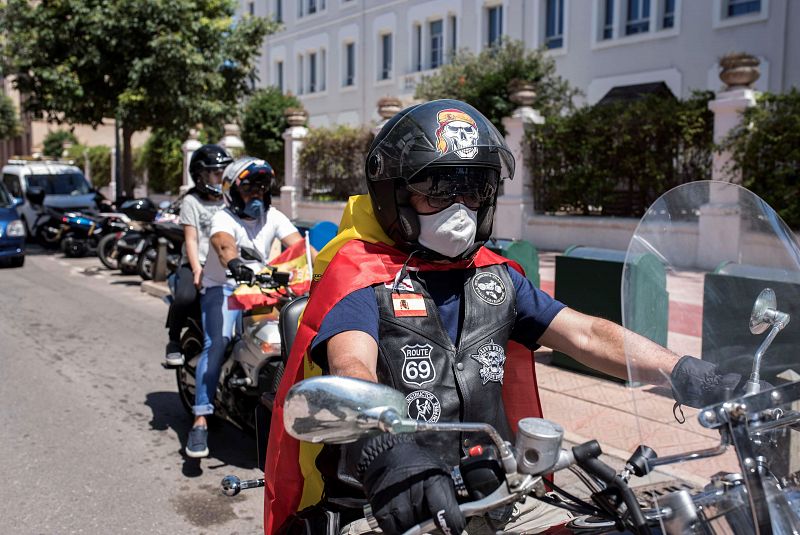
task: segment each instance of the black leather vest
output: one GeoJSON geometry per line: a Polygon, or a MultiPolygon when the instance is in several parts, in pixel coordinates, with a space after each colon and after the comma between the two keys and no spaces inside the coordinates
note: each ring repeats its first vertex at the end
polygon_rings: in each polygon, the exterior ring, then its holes
{"type": "MultiPolygon", "coordinates": [[[[453,277],[463,277],[462,311],[463,321],[458,342],[454,345],[442,323],[436,306],[420,279],[413,272],[397,290],[390,283],[373,286],[380,311],[378,381],[402,392],[406,397],[408,417],[430,421],[458,421],[491,423],[508,441],[511,435],[501,396],[506,346],[516,318],[515,293],[513,283],[504,265],[453,272],[453,277]]],[[[427,433],[418,435],[418,443],[434,448],[448,463],[455,465],[471,445],[489,443],[487,436],[461,436],[457,433],[427,433]]]]}

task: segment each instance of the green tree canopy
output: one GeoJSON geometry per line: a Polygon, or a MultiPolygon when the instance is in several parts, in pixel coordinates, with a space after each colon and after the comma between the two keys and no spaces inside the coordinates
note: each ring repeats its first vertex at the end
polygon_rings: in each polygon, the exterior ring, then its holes
{"type": "Polygon", "coordinates": [[[527,50],[521,41],[506,40],[501,45],[485,49],[477,55],[468,51],[459,51],[448,64],[440,68],[437,73],[422,80],[415,90],[415,98],[427,100],[450,98],[465,101],[483,113],[500,131],[504,132],[502,118],[510,116],[517,105],[510,101],[508,86],[512,79],[533,83],[537,98],[532,106],[546,116],[552,116],[572,106],[572,99],[578,92],[555,73],[555,62],[538,50],[527,50]]]}
{"type": "Polygon", "coordinates": [[[740,126],[721,145],[732,152],[732,169],[741,173],[744,186],[758,194],[774,207],[782,218],[793,228],[800,228],[800,90],[794,88],[784,94],[773,94],[765,93],[759,96],[757,105],[746,110],[740,126]]]}
{"type": "Polygon", "coordinates": [[[69,0],[31,3],[27,0],[9,0],[3,9],[0,27],[6,36],[3,46],[4,74],[15,76],[16,86],[26,96],[25,109],[52,121],[98,125],[107,117],[121,120],[123,144],[123,175],[127,193],[132,193],[132,165],[131,134],[149,127],[180,131],[200,122],[218,122],[235,116],[237,99],[247,92],[257,56],[265,36],[277,27],[273,21],[254,17],[245,17],[234,21],[235,0],[175,0],[167,2],[152,0],[128,0],[121,2],[102,0],[69,0]]]}
{"type": "Polygon", "coordinates": [[[289,107],[301,107],[298,99],[291,95],[285,95],[276,87],[269,87],[264,89],[260,89],[250,96],[244,107],[242,117],[242,136],[247,154],[267,160],[272,166],[276,173],[276,182],[282,185],[284,172],[284,141],[282,137],[283,132],[289,127],[284,114],[284,110],[289,107]]]}
{"type": "Polygon", "coordinates": [[[57,130],[49,132],[44,138],[43,143],[43,156],[57,159],[61,157],[63,152],[65,142],[69,142],[74,146],[78,144],[78,141],[76,137],[71,131],[65,130],[57,130]]]}
{"type": "Polygon", "coordinates": [[[6,95],[0,95],[0,139],[8,139],[17,135],[21,129],[18,113],[12,99],[6,95]]]}

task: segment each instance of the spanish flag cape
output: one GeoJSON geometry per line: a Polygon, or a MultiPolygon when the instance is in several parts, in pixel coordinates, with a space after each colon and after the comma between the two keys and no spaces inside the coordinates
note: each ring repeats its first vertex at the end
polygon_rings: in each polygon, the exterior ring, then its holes
{"type": "MultiPolygon", "coordinates": [[[[288,390],[302,379],[321,374],[321,369],[311,361],[308,351],[326,313],[340,300],[353,291],[382,282],[393,281],[409,255],[392,247],[393,242],[382,230],[374,215],[369,197],[361,194],[350,198],[339,226],[339,232],[316,257],[310,297],[302,318],[276,397],[272,417],[265,468],[265,496],[264,529],[267,535],[274,535],[290,515],[321,500],[323,484],[314,462],[322,446],[298,441],[287,434],[284,427],[283,406],[288,390]]],[[[541,416],[532,352],[513,342],[508,346],[503,396],[507,416],[514,432],[518,419],[529,416],[541,416]]],[[[412,258],[407,265],[422,270],[435,270],[482,267],[504,263],[523,273],[519,265],[482,247],[473,259],[449,265],[435,264],[412,258]]]]}

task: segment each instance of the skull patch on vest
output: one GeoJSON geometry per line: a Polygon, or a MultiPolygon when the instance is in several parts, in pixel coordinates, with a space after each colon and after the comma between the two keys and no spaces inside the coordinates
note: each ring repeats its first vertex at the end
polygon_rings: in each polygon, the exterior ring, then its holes
{"type": "Polygon", "coordinates": [[[504,363],[506,359],[503,347],[490,341],[478,348],[478,353],[469,356],[478,362],[482,365],[480,372],[481,377],[484,385],[490,381],[502,383],[504,375],[504,363]]]}
{"type": "Polygon", "coordinates": [[[500,278],[493,273],[487,272],[483,272],[476,275],[472,278],[472,287],[474,292],[482,301],[495,306],[502,304],[506,298],[506,289],[504,284],[500,278]]]}
{"type": "Polygon", "coordinates": [[[432,348],[431,344],[404,345],[401,349],[404,355],[404,361],[402,371],[402,380],[409,385],[414,385],[420,387],[435,380],[436,376],[436,372],[431,358],[432,348]]]}
{"type": "Polygon", "coordinates": [[[429,422],[437,422],[441,414],[441,405],[438,399],[433,393],[423,390],[417,390],[405,396],[408,407],[408,417],[414,419],[429,422]]]}

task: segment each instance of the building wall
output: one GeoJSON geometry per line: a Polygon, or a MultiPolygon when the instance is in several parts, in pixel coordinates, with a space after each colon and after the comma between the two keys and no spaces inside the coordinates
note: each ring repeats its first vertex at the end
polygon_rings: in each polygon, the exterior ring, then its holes
{"type": "MultiPolygon", "coordinates": [[[[357,124],[377,121],[376,102],[383,96],[398,96],[407,104],[412,102],[414,87],[421,77],[436,72],[429,69],[430,21],[442,19],[445,58],[453,45],[476,52],[488,45],[489,10],[502,5],[502,33],[535,49],[546,42],[547,0],[324,0],[305,0],[240,0],[240,11],[265,16],[274,14],[278,1],[282,1],[284,29],[266,39],[259,69],[260,85],[277,85],[276,61],[283,61],[283,89],[299,96],[310,115],[310,125],[357,124]],[[381,61],[381,35],[389,33],[393,36],[392,71],[387,80],[379,80],[381,61]],[[355,42],[356,70],[353,86],[342,87],[346,42],[355,42]],[[421,71],[416,71],[416,25],[422,26],[423,64],[421,71]],[[309,55],[317,54],[317,88],[309,93],[309,55]],[[309,1],[317,5],[317,13],[299,15],[300,5],[308,9],[309,1]],[[320,88],[322,50],[325,54],[324,89],[320,88]],[[450,18],[455,17],[456,29],[453,33],[450,18]]],[[[688,97],[694,89],[719,89],[717,60],[727,52],[744,51],[762,58],[762,75],[755,89],[782,92],[800,84],[800,34],[790,29],[800,27],[800,5],[790,0],[761,0],[761,12],[729,18],[724,16],[729,0],[675,0],[674,27],[661,29],[667,0],[650,0],[651,32],[624,37],[626,0],[614,0],[614,38],[601,40],[606,0],[564,0],[563,46],[547,52],[554,58],[558,73],[585,93],[582,100],[593,104],[614,86],[663,81],[679,97],[688,97]]]]}

